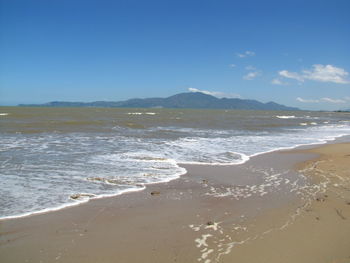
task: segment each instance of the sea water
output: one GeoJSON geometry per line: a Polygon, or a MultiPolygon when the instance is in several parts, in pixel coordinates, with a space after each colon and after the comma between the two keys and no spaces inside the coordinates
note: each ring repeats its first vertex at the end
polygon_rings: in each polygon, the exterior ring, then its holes
{"type": "Polygon", "coordinates": [[[275,150],[291,148],[301,145],[323,143],[341,136],[350,135],[350,117],[348,113],[294,111],[296,112],[216,110],[88,108],[40,108],[0,107],[0,218],[17,217],[61,208],[85,202],[91,199],[122,194],[126,192],[143,190],[147,184],[170,181],[187,172],[180,164],[236,165],[246,162],[252,156],[275,150]]]}

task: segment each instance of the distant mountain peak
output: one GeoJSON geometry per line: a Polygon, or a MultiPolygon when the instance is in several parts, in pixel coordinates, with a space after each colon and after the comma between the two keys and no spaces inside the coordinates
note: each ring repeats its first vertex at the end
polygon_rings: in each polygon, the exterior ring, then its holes
{"type": "Polygon", "coordinates": [[[21,104],[18,106],[28,106],[51,107],[109,107],[132,108],[153,108],[157,107],[162,108],[182,108],[205,109],[226,109],[249,110],[300,110],[297,108],[289,107],[273,102],[264,103],[254,100],[235,98],[218,98],[211,95],[199,92],[188,92],[186,93],[179,93],[166,98],[151,98],[139,99],[137,98],[124,101],[115,102],[99,101],[85,103],[83,102],[65,102],[55,101],[43,104],[21,104]]]}

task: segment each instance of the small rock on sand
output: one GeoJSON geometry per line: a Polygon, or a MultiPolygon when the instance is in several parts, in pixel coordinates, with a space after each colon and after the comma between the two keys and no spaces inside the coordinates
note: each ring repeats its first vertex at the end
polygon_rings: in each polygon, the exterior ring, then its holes
{"type": "Polygon", "coordinates": [[[321,194],[316,196],[316,201],[320,202],[324,202],[328,196],[329,195],[321,194]]]}
{"type": "Polygon", "coordinates": [[[152,191],[151,193],[152,197],[154,195],[159,195],[161,193],[158,191],[152,191]]]}
{"type": "Polygon", "coordinates": [[[79,200],[83,198],[90,198],[95,196],[94,194],[80,193],[78,194],[73,194],[69,197],[74,200],[79,200]]]}

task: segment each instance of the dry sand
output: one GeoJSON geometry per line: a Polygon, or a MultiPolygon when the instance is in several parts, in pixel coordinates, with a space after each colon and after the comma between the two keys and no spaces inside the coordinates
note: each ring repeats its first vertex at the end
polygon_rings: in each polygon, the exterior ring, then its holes
{"type": "Polygon", "coordinates": [[[86,204],[49,213],[22,218],[0,221],[0,262],[201,262],[205,263],[214,262],[318,262],[350,262],[350,143],[324,145],[313,149],[270,153],[254,157],[245,164],[237,166],[186,166],[188,173],[177,180],[164,184],[149,185],[145,191],[109,198],[93,200],[86,204]],[[306,178],[294,170],[302,171],[306,178]]]}

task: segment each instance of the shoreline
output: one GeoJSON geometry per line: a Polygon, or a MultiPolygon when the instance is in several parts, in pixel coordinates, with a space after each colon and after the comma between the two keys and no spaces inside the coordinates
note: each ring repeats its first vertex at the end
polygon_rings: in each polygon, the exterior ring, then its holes
{"type": "MultiPolygon", "coordinates": [[[[188,173],[170,182],[148,185],[145,190],[107,198],[95,199],[77,206],[46,213],[25,217],[0,221],[0,257],[9,262],[95,262],[229,262],[236,260],[243,262],[280,262],[282,257],[284,262],[332,262],[330,261],[315,261],[312,257],[284,259],[281,252],[271,251],[272,246],[280,247],[280,251],[301,251],[297,243],[284,246],[282,240],[298,234],[308,239],[296,226],[307,232],[307,228],[303,228],[303,220],[316,210],[307,211],[309,204],[305,206],[305,198],[318,205],[329,203],[332,195],[325,201],[314,201],[319,197],[312,187],[319,184],[317,180],[309,184],[310,176],[304,181],[303,177],[298,177],[299,181],[292,182],[300,169],[325,157],[316,149],[344,146],[349,147],[348,138],[342,138],[326,144],[315,146],[306,146],[292,150],[274,152],[256,156],[244,164],[235,166],[207,166],[185,165],[188,173]],[[305,191],[305,195],[294,195],[295,191],[305,191]],[[279,235],[287,235],[281,239],[279,235]],[[301,213],[295,216],[296,211],[301,213]]],[[[350,228],[345,218],[349,218],[348,211],[343,207],[337,210],[331,209],[336,220],[340,218],[346,231],[350,228]]],[[[313,218],[311,222],[323,223],[323,213],[320,220],[313,218]]],[[[342,242],[343,255],[345,246],[342,242]]]]}
{"type": "MultiPolygon", "coordinates": [[[[267,151],[254,154],[250,156],[245,156],[241,162],[228,164],[222,163],[183,163],[179,162],[177,165],[185,170],[185,172],[179,175],[176,175],[176,178],[166,180],[152,183],[145,183],[142,188],[129,189],[113,194],[98,195],[93,197],[81,200],[77,200],[76,203],[68,203],[60,205],[56,207],[51,207],[42,209],[38,211],[28,212],[16,215],[4,216],[6,217],[0,217],[0,222],[2,221],[28,217],[54,212],[61,211],[59,210],[67,209],[85,204],[94,200],[106,198],[111,198],[135,192],[141,191],[145,191],[149,185],[158,184],[168,183],[172,181],[177,180],[182,176],[188,173],[186,166],[206,166],[231,167],[244,164],[254,157],[266,154],[280,152],[280,151],[299,150],[320,146],[326,144],[330,144],[337,143],[337,141],[350,140],[350,135],[340,135],[333,138],[327,139],[317,142],[306,144],[301,144],[293,146],[287,147],[278,148],[267,151]]],[[[79,194],[90,194],[88,193],[76,193],[79,194]]]]}
{"type": "MultiPolygon", "coordinates": [[[[297,164],[296,169],[304,173],[312,181],[314,185],[319,187],[313,199],[308,200],[300,210],[300,214],[293,223],[284,229],[272,232],[260,239],[252,240],[249,245],[236,246],[235,255],[227,255],[222,262],[232,262],[231,259],[238,259],[242,262],[304,262],[302,263],[319,262],[345,263],[350,261],[350,173],[350,165],[349,161],[350,155],[350,143],[346,141],[340,143],[323,145],[316,147],[302,150],[298,152],[317,154],[317,158],[305,161],[297,164]],[[253,251],[259,255],[259,259],[250,253],[253,251]]],[[[266,223],[270,220],[280,216],[283,211],[276,210],[273,213],[262,216],[259,220],[260,223],[266,223]]]]}

